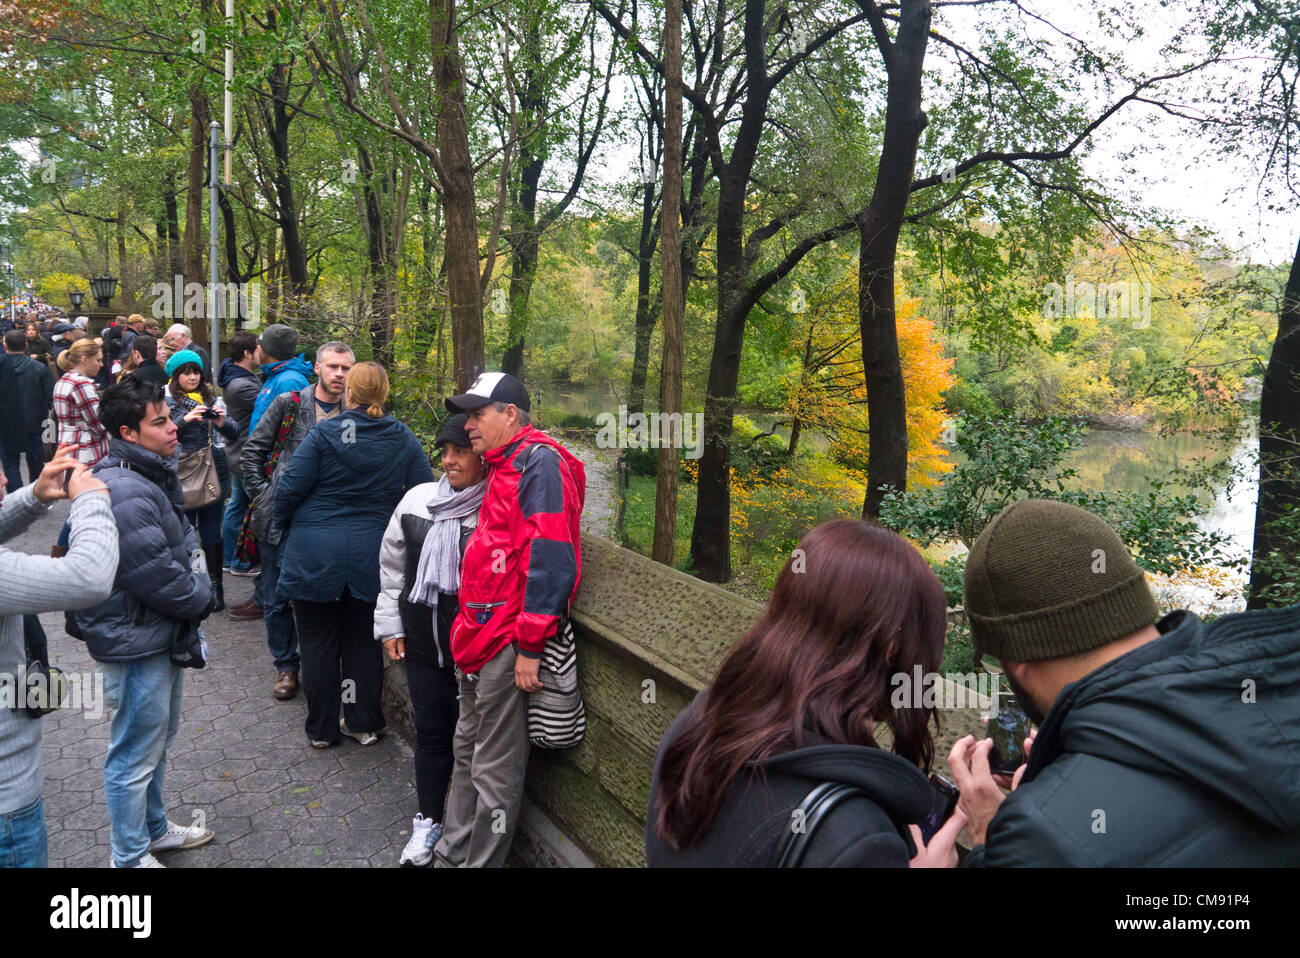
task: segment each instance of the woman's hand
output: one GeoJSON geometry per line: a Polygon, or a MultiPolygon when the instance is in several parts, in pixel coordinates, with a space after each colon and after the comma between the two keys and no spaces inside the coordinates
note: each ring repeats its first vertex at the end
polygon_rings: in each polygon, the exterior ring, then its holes
{"type": "Polygon", "coordinates": [[[383,641],[384,648],[390,659],[394,661],[398,661],[404,658],[404,637],[400,636],[396,636],[383,641]]]}
{"type": "Polygon", "coordinates": [[[186,414],[183,418],[184,423],[199,421],[207,410],[207,405],[200,404],[186,414]]]}
{"type": "Polygon", "coordinates": [[[935,834],[928,845],[923,844],[922,833],[917,825],[908,825],[916,846],[919,850],[916,856],[909,861],[909,868],[952,868],[957,866],[958,858],[955,843],[958,836],[968,820],[960,808],[954,810],[952,815],[935,834]]]}

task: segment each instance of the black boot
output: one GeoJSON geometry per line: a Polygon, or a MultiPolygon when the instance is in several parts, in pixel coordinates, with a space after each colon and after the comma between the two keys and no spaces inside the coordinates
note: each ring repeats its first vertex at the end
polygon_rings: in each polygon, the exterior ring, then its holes
{"type": "Polygon", "coordinates": [[[222,569],[223,553],[223,544],[219,543],[204,544],[203,549],[210,579],[213,599],[211,610],[214,614],[225,609],[223,589],[223,573],[222,569]]]}

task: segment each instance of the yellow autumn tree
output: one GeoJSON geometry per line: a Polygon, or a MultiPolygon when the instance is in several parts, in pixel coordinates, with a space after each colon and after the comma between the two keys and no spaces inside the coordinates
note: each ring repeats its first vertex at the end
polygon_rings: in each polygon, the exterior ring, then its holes
{"type": "MultiPolygon", "coordinates": [[[[848,262],[836,281],[808,299],[808,309],[801,316],[801,362],[782,411],[796,437],[801,429],[818,429],[831,439],[831,454],[836,460],[854,470],[865,470],[869,445],[868,416],[857,309],[857,265],[848,262]]],[[[906,298],[900,284],[896,289],[896,317],[901,362],[904,379],[909,450],[908,486],[931,486],[953,467],[940,443],[945,415],[942,396],[956,381],[952,371],[955,361],[943,355],[943,346],[935,334],[934,324],[918,312],[919,298],[906,298]]]]}

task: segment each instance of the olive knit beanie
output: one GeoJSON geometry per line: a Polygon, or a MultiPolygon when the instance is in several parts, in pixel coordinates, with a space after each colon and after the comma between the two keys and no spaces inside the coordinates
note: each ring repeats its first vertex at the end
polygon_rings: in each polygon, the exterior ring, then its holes
{"type": "Polygon", "coordinates": [[[1091,650],[1151,625],[1158,617],[1157,606],[1143,574],[1116,533],[1104,520],[1079,507],[1051,500],[1026,499],[1003,509],[975,540],[964,571],[964,594],[977,666],[982,655],[1022,662],[1064,657],[1091,650]]]}

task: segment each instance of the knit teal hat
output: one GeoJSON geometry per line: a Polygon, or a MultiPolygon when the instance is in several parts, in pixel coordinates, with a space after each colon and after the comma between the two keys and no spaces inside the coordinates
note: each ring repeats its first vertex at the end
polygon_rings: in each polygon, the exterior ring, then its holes
{"type": "Polygon", "coordinates": [[[189,349],[183,349],[172,355],[167,361],[164,368],[166,375],[170,378],[178,368],[190,363],[197,365],[201,372],[203,365],[203,361],[199,354],[189,349]]]}

